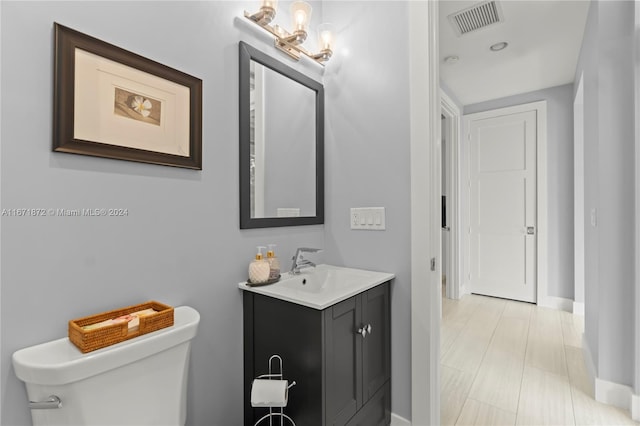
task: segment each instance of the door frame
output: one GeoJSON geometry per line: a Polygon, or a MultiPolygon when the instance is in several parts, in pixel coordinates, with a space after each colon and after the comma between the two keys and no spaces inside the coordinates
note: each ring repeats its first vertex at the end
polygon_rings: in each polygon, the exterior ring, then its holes
{"type": "Polygon", "coordinates": [[[446,170],[449,181],[449,195],[447,199],[447,209],[450,213],[451,223],[449,227],[449,243],[447,256],[450,267],[447,275],[446,298],[459,299],[461,295],[461,278],[463,274],[461,267],[461,242],[460,238],[462,226],[460,211],[460,162],[460,131],[461,113],[460,109],[444,91],[440,90],[441,106],[441,113],[445,117],[447,140],[450,152],[446,170]]]}
{"type": "Polygon", "coordinates": [[[440,254],[441,246],[441,189],[440,184],[441,150],[441,113],[439,84],[438,1],[410,1],[409,6],[409,69],[410,97],[410,168],[411,196],[411,390],[411,423],[415,425],[440,425],[440,350],[441,280],[440,254]],[[431,258],[436,258],[434,272],[430,267],[431,258]]]}
{"type": "MultiPolygon", "coordinates": [[[[470,128],[471,122],[510,114],[514,114],[532,111],[536,111],[536,134],[537,138],[536,151],[536,197],[537,203],[536,216],[536,303],[540,306],[556,307],[554,301],[549,298],[547,293],[548,283],[548,223],[547,150],[547,101],[539,101],[463,115],[464,130],[467,152],[470,152],[471,144],[470,128]]],[[[470,245],[470,239],[468,235],[466,243],[470,245]]],[[[470,177],[470,169],[466,171],[470,177]]]]}
{"type": "Polygon", "coordinates": [[[578,82],[578,87],[575,94],[573,106],[574,148],[574,298],[572,310],[573,314],[584,315],[585,275],[585,198],[584,149],[584,92],[583,73],[581,73],[578,82]]]}
{"type": "MultiPolygon", "coordinates": [[[[635,393],[632,397],[631,402],[631,408],[632,418],[637,421],[640,421],[640,315],[640,225],[637,221],[640,213],[640,120],[635,119],[635,126],[635,215],[636,219],[635,230],[635,311],[634,315],[635,319],[635,345],[634,388],[635,393]]],[[[640,37],[636,31],[634,38],[636,49],[634,49],[634,62],[635,70],[634,75],[635,87],[634,100],[636,111],[640,110],[640,64],[639,66],[640,52],[637,47],[640,45],[640,37]]],[[[637,29],[640,25],[640,7],[635,6],[635,26],[637,29]]]]}

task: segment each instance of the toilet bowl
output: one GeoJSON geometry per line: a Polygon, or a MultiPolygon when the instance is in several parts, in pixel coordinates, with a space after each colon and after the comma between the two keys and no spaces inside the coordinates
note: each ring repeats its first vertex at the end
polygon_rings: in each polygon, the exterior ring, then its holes
{"type": "Polygon", "coordinates": [[[195,337],[200,318],[199,313],[191,307],[183,306],[174,309],[174,325],[130,340],[85,354],[81,353],[67,337],[16,351],[13,355],[13,365],[17,377],[25,383],[34,426],[47,425],[103,425],[107,426],[184,425],[186,420],[186,393],[191,340],[195,337]]]}

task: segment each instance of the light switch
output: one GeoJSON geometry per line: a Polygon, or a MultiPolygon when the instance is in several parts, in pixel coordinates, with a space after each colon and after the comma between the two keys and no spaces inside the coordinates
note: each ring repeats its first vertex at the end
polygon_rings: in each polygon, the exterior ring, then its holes
{"type": "Polygon", "coordinates": [[[364,230],[386,230],[385,217],[385,207],[370,207],[368,208],[350,208],[350,223],[351,229],[364,230]]]}

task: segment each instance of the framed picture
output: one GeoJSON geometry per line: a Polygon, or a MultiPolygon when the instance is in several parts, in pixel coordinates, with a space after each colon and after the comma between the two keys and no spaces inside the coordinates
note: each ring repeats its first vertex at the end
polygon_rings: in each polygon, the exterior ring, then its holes
{"type": "Polygon", "coordinates": [[[54,108],[54,122],[53,147],[54,151],[197,169],[202,169],[202,80],[71,29],[55,23],[54,108]]]}

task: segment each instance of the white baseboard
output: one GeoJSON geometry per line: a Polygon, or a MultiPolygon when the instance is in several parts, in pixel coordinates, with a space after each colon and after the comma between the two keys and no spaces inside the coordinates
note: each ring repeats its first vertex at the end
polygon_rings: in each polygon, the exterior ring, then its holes
{"type": "Polygon", "coordinates": [[[572,311],[574,315],[579,315],[584,316],[585,314],[585,307],[583,302],[575,302],[574,300],[573,304],[573,308],[572,311]]]}
{"type": "Polygon", "coordinates": [[[633,390],[630,386],[604,380],[597,377],[596,369],[593,360],[588,344],[583,333],[582,340],[583,356],[589,377],[590,383],[592,384],[596,401],[621,408],[630,412],[631,417],[635,420],[640,420],[640,395],[633,394],[633,390]]]}
{"type": "Polygon", "coordinates": [[[459,295],[461,297],[464,295],[470,294],[469,288],[470,288],[467,282],[463,283],[462,283],[459,290],[460,290],[459,295]]]}
{"type": "Polygon", "coordinates": [[[411,426],[411,422],[408,420],[392,412],[391,417],[391,421],[390,426],[411,426]]]}
{"type": "Polygon", "coordinates": [[[595,397],[596,401],[615,406],[628,411],[631,411],[632,398],[633,394],[632,389],[630,386],[620,384],[597,378],[595,380],[595,397]]]}
{"type": "Polygon", "coordinates": [[[573,306],[574,302],[572,300],[564,298],[552,296],[547,296],[538,301],[538,305],[541,306],[550,308],[558,310],[562,310],[568,312],[573,312],[573,306]]]}
{"type": "Polygon", "coordinates": [[[631,404],[631,413],[632,419],[636,421],[640,421],[640,395],[634,395],[636,394],[632,395],[631,404]]]}

